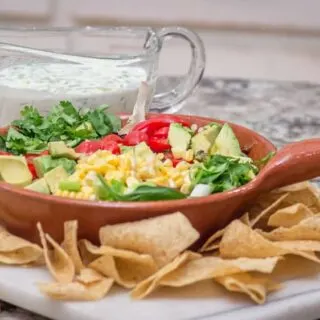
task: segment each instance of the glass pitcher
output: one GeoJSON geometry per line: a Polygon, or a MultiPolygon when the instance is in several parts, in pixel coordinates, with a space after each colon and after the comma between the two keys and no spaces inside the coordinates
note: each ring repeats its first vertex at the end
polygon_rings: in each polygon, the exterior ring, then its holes
{"type": "Polygon", "coordinates": [[[161,29],[143,28],[111,27],[97,28],[87,27],[85,28],[18,29],[0,29],[0,126],[6,124],[19,117],[22,106],[31,104],[39,108],[42,113],[48,112],[52,106],[61,100],[68,100],[72,102],[78,107],[95,107],[102,104],[108,104],[111,112],[131,112],[133,108],[141,81],[145,81],[149,84],[148,109],[170,112],[172,108],[188,97],[199,82],[203,74],[205,66],[205,51],[201,39],[192,31],[178,27],[170,27],[161,29]],[[164,38],[169,36],[183,38],[189,43],[192,51],[192,58],[188,73],[181,80],[177,87],[168,92],[155,94],[155,87],[158,74],[158,68],[159,56],[164,38]]]}

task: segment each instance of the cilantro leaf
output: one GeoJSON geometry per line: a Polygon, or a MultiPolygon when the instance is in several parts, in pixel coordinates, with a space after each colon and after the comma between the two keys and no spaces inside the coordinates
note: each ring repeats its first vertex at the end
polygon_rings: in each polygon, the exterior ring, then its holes
{"type": "Polygon", "coordinates": [[[89,120],[96,131],[100,136],[103,136],[108,134],[112,132],[112,128],[109,124],[108,126],[108,119],[104,113],[97,109],[96,110],[89,112],[88,117],[89,120]]]}
{"type": "Polygon", "coordinates": [[[216,154],[211,156],[203,163],[198,166],[195,172],[192,177],[192,185],[201,184],[206,184],[210,185],[212,189],[212,193],[222,192],[236,188],[241,186],[247,183],[253,179],[257,170],[255,166],[249,162],[241,162],[241,159],[234,158],[216,154]]]}
{"type": "Polygon", "coordinates": [[[82,111],[78,109],[69,101],[61,101],[53,107],[47,116],[42,116],[36,108],[32,106],[25,106],[21,111],[21,119],[13,121],[11,124],[15,129],[5,138],[5,145],[8,151],[17,154],[29,152],[40,152],[46,149],[46,144],[51,141],[63,141],[69,146],[74,147],[86,139],[95,139],[113,132],[118,132],[121,126],[121,122],[120,118],[112,114],[106,112],[108,105],[102,105],[92,110],[82,111]]]}
{"type": "Polygon", "coordinates": [[[6,148],[12,152],[16,154],[33,153],[39,153],[47,149],[47,143],[37,138],[31,138],[24,135],[19,132],[12,127],[10,127],[6,139],[6,148]]]}

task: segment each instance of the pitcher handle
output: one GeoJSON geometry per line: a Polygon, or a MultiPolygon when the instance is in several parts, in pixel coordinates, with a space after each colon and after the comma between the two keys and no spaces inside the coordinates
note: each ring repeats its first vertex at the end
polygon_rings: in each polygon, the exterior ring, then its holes
{"type": "Polygon", "coordinates": [[[205,62],[206,62],[204,45],[200,37],[195,33],[187,29],[179,27],[167,27],[159,30],[158,35],[161,40],[169,36],[181,38],[187,41],[190,45],[192,53],[192,58],[188,73],[184,77],[177,86],[170,91],[161,93],[155,95],[152,101],[151,110],[161,110],[170,113],[174,112],[174,106],[176,106],[190,95],[199,83],[203,75],[205,68],[205,62]]]}

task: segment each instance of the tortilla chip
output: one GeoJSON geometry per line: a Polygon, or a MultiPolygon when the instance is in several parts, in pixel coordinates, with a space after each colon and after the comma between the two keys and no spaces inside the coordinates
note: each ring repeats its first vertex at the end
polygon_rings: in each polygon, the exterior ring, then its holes
{"type": "Polygon", "coordinates": [[[264,232],[259,230],[260,234],[261,234],[266,238],[270,240],[276,241],[276,240],[280,241],[291,240],[316,240],[320,241],[320,215],[315,215],[305,219],[299,222],[298,224],[288,228],[282,227],[277,228],[270,232],[264,232]]]}
{"type": "Polygon", "coordinates": [[[262,236],[260,234],[238,220],[234,220],[226,229],[220,244],[220,251],[221,257],[226,258],[238,258],[242,257],[255,258],[263,258],[284,255],[286,252],[286,250],[280,248],[276,245],[262,236]]]}
{"type": "Polygon", "coordinates": [[[88,252],[87,244],[86,243],[90,241],[88,241],[83,239],[79,241],[78,242],[78,246],[80,254],[82,261],[82,263],[86,266],[88,265],[97,258],[97,256],[96,254],[92,254],[89,250],[88,252]]]}
{"type": "Polygon", "coordinates": [[[305,205],[315,213],[320,212],[320,194],[319,189],[315,187],[312,183],[306,181],[306,182],[299,183],[281,188],[272,191],[273,194],[290,193],[283,203],[284,206],[289,206],[296,203],[301,203],[305,205]]]}
{"type": "Polygon", "coordinates": [[[291,250],[305,251],[316,252],[320,252],[320,241],[300,240],[296,240],[298,241],[277,241],[273,243],[275,243],[283,248],[291,250]]]}
{"type": "Polygon", "coordinates": [[[301,221],[309,217],[313,216],[313,212],[305,205],[301,203],[298,203],[291,206],[283,208],[278,210],[270,216],[268,221],[268,225],[274,227],[289,227],[293,226],[297,224],[301,221]]]}
{"type": "Polygon", "coordinates": [[[165,266],[157,272],[148,278],[138,284],[131,292],[131,297],[135,299],[141,299],[145,297],[155,290],[159,285],[162,279],[174,271],[188,262],[195,259],[200,259],[201,255],[197,253],[189,251],[185,251],[185,252],[178,256],[171,262],[165,266]]]}
{"type": "Polygon", "coordinates": [[[155,272],[157,271],[157,267],[153,259],[150,255],[142,254],[138,254],[133,252],[117,249],[113,249],[118,252],[111,252],[100,257],[95,260],[89,264],[89,267],[95,270],[108,277],[113,279],[120,285],[126,288],[133,288],[136,284],[145,279],[155,272]]]}
{"type": "Polygon", "coordinates": [[[58,282],[63,283],[69,283],[73,280],[75,273],[75,268],[73,263],[71,259],[58,243],[55,242],[48,234],[44,234],[41,224],[37,222],[37,227],[39,232],[41,243],[43,248],[43,252],[47,268],[51,274],[58,282]],[[49,250],[48,245],[48,241],[54,249],[51,251],[49,250]]]}
{"type": "MultiPolygon", "coordinates": [[[[257,225],[262,228],[266,226],[267,224],[268,218],[275,212],[282,207],[283,207],[283,203],[285,199],[290,195],[288,194],[283,194],[285,195],[277,196],[277,199],[268,206],[261,211],[253,213],[250,209],[250,211],[249,215],[251,220],[250,224],[252,227],[257,225]]],[[[258,198],[258,202],[260,201],[258,198]]]]}
{"type": "Polygon", "coordinates": [[[0,263],[12,265],[20,265],[24,264],[35,263],[41,259],[42,255],[42,249],[37,245],[18,237],[11,234],[4,228],[0,225],[0,263]]]}
{"type": "Polygon", "coordinates": [[[261,276],[253,276],[247,273],[242,273],[240,274],[236,274],[229,276],[227,276],[216,278],[214,280],[225,287],[229,291],[234,292],[243,293],[249,296],[252,300],[258,304],[262,304],[265,303],[268,292],[276,290],[280,288],[280,285],[275,283],[271,281],[265,277],[261,276]]]}
{"type": "Polygon", "coordinates": [[[101,274],[94,270],[90,268],[85,268],[81,269],[80,273],[77,277],[76,275],[76,280],[81,283],[86,285],[91,284],[104,279],[104,278],[101,274]]]}
{"type": "Polygon", "coordinates": [[[114,280],[106,278],[103,278],[102,280],[86,285],[78,282],[66,283],[44,283],[38,284],[38,287],[42,293],[52,298],[57,300],[78,301],[88,301],[99,300],[103,298],[108,293],[112,286],[114,280]]]}
{"type": "Polygon", "coordinates": [[[225,260],[218,257],[203,257],[198,259],[190,261],[180,268],[174,271],[162,279],[162,280],[159,284],[164,286],[179,287],[188,285],[208,279],[249,271],[256,271],[264,273],[271,273],[280,259],[280,257],[276,257],[260,259],[241,258],[229,260],[225,260]]]}
{"type": "Polygon", "coordinates": [[[180,212],[129,223],[125,223],[114,225],[108,225],[100,229],[100,240],[102,245],[106,245],[118,249],[130,250],[138,253],[151,255],[159,267],[163,266],[169,262],[194,243],[199,237],[198,231],[194,229],[188,219],[180,212]]]}
{"type": "Polygon", "coordinates": [[[319,263],[320,261],[314,254],[310,254],[310,252],[301,251],[294,247],[290,248],[286,245],[282,245],[281,242],[273,242],[265,238],[258,232],[252,229],[238,220],[235,220],[228,226],[220,243],[220,255],[224,258],[237,258],[241,257],[256,258],[262,258],[278,256],[282,256],[288,254],[298,255],[319,263]]]}
{"type": "Polygon", "coordinates": [[[199,250],[199,252],[205,252],[214,250],[220,247],[219,246],[219,245],[221,238],[225,231],[225,228],[224,228],[217,231],[209,238],[206,241],[203,245],[199,250]]]}
{"type": "MultiPolygon", "coordinates": [[[[219,248],[219,244],[221,240],[222,235],[223,235],[226,228],[224,228],[217,231],[209,238],[206,241],[199,250],[199,252],[204,252],[211,251],[215,250],[219,248]]],[[[239,220],[248,225],[250,225],[249,214],[247,213],[245,213],[239,220]]]]}
{"type": "Polygon", "coordinates": [[[78,221],[74,220],[72,221],[68,221],[64,223],[64,235],[63,248],[65,251],[69,256],[74,264],[76,273],[78,273],[84,268],[78,248],[77,241],[77,239],[78,221]]]}
{"type": "Polygon", "coordinates": [[[280,259],[280,257],[276,257],[263,259],[254,259],[242,258],[231,260],[224,260],[218,257],[204,257],[192,255],[189,251],[178,257],[171,263],[164,267],[155,274],[138,285],[132,292],[132,297],[140,299],[151,293],[159,286],[180,287],[189,285],[201,281],[214,278],[246,271],[257,271],[265,273],[271,273],[280,259]]]}

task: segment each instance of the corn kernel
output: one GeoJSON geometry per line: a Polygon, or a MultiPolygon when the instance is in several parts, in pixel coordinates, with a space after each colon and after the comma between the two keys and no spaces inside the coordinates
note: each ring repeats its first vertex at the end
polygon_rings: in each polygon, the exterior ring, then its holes
{"type": "Polygon", "coordinates": [[[176,188],[177,187],[175,181],[173,179],[169,179],[168,182],[168,186],[171,188],[176,188]]]}
{"type": "Polygon", "coordinates": [[[137,176],[138,178],[143,180],[151,178],[153,178],[155,174],[155,172],[151,172],[153,171],[148,168],[149,167],[144,167],[146,168],[141,169],[137,172],[137,176]]]}
{"type": "Polygon", "coordinates": [[[79,191],[76,195],[75,193],[75,199],[83,199],[84,198],[84,194],[80,192],[79,191]]]}
{"type": "Polygon", "coordinates": [[[137,185],[139,184],[139,180],[133,177],[129,177],[126,179],[126,183],[129,188],[133,188],[137,185]]]}
{"type": "Polygon", "coordinates": [[[164,154],[162,153],[158,153],[156,156],[157,159],[162,160],[164,159],[164,154]]]}
{"type": "Polygon", "coordinates": [[[168,184],[168,178],[167,178],[163,176],[159,176],[161,177],[157,177],[152,179],[148,179],[147,182],[152,182],[161,186],[167,186],[168,184]]]}
{"type": "Polygon", "coordinates": [[[183,157],[183,159],[189,162],[193,160],[194,154],[194,153],[192,149],[190,149],[186,151],[183,157]]]}
{"type": "Polygon", "coordinates": [[[108,164],[113,166],[115,167],[119,165],[120,161],[118,157],[114,156],[110,157],[106,159],[108,164]]]}
{"type": "Polygon", "coordinates": [[[179,171],[173,170],[171,170],[173,171],[169,174],[170,178],[174,179],[174,180],[179,178],[180,176],[181,178],[181,173],[179,171]]]}
{"type": "Polygon", "coordinates": [[[109,181],[113,180],[117,180],[122,181],[125,177],[124,173],[120,171],[110,171],[112,172],[108,172],[104,175],[105,179],[109,181]]]}
{"type": "Polygon", "coordinates": [[[182,186],[184,182],[184,179],[181,177],[178,178],[174,180],[176,185],[177,188],[178,186],[178,188],[182,186]]]}
{"type": "Polygon", "coordinates": [[[181,192],[185,194],[188,194],[190,191],[190,184],[183,184],[180,189],[181,192]]]}
{"type": "Polygon", "coordinates": [[[172,161],[169,159],[167,159],[163,162],[163,166],[168,167],[172,167],[173,165],[172,161]]]}
{"type": "Polygon", "coordinates": [[[93,192],[93,188],[89,186],[83,186],[81,190],[81,192],[88,194],[92,194],[93,192]]]}
{"type": "Polygon", "coordinates": [[[190,128],[193,132],[196,132],[198,128],[198,125],[196,124],[192,124],[190,128]]]}
{"type": "Polygon", "coordinates": [[[183,161],[179,162],[176,166],[176,170],[177,169],[181,171],[188,170],[190,168],[190,164],[185,161],[183,161]]]}

